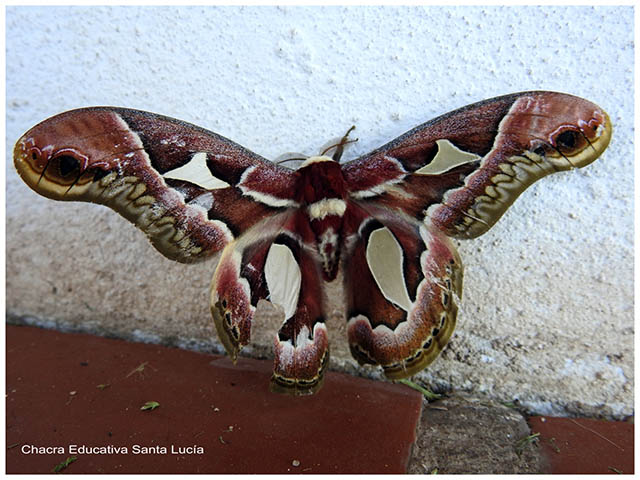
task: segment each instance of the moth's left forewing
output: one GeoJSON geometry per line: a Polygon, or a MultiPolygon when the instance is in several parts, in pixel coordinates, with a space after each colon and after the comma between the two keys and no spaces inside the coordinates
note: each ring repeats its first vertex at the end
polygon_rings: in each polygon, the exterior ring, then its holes
{"type": "Polygon", "coordinates": [[[295,204],[288,197],[294,178],[293,172],[273,164],[225,138],[196,126],[160,115],[129,109],[109,107],[95,107],[69,111],[48,119],[29,130],[16,144],[14,151],[14,164],[22,179],[35,191],[54,200],[83,201],[106,205],[118,212],[146,233],[156,248],[167,257],[183,262],[192,262],[208,257],[265,217],[295,204]]]}
{"type": "Polygon", "coordinates": [[[525,92],[488,100],[457,110],[418,127],[368,155],[344,166],[344,172],[353,197],[365,201],[369,200],[428,222],[434,227],[453,237],[472,238],[486,232],[526,188],[537,180],[551,173],[587,165],[596,159],[608,145],[612,130],[610,119],[603,110],[589,101],[569,95],[551,92],[525,92]]]}
{"type": "Polygon", "coordinates": [[[425,214],[431,222],[450,235],[462,238],[472,238],[484,233],[495,223],[522,192],[537,180],[551,173],[586,166],[595,160],[608,145],[612,131],[609,117],[603,110],[586,100],[561,94],[546,92],[538,92],[517,97],[501,121],[491,148],[481,159],[476,170],[466,176],[463,186],[446,192],[441,203],[429,206],[425,214]]]}

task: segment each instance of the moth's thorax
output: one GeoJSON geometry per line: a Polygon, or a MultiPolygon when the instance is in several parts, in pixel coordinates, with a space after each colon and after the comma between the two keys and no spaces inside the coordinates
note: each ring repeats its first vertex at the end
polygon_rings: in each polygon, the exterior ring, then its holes
{"type": "Polygon", "coordinates": [[[345,184],[340,164],[329,157],[325,156],[315,156],[307,159],[298,170],[299,179],[297,187],[297,191],[298,199],[302,205],[311,205],[319,201],[327,199],[344,199],[346,191],[345,184]]]}

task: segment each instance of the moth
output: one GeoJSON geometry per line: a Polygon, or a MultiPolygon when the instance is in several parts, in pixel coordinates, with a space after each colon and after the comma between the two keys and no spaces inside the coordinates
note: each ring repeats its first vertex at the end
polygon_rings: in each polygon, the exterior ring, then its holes
{"type": "Polygon", "coordinates": [[[19,139],[14,150],[14,164],[21,178],[37,193],[56,200],[95,202],[112,208],[145,232],[156,249],[170,259],[185,263],[200,262],[223,250],[210,287],[210,307],[219,338],[234,363],[242,346],[247,345],[258,300],[265,299],[284,308],[284,320],[274,339],[274,370],[271,382],[272,390],[301,395],[319,390],[329,357],[323,285],[343,271],[348,340],[352,354],[360,364],[380,365],[389,379],[411,377],[433,361],[449,341],[456,323],[457,303],[462,293],[463,266],[450,238],[469,239],[484,234],[529,185],[550,173],[582,167],[594,161],[608,145],[613,130],[607,113],[589,101],[561,93],[534,91],[493,98],[453,111],[419,126],[383,146],[350,162],[340,163],[349,135],[321,155],[307,157],[296,170],[271,162],[217,134],[178,120],[137,110],[109,107],[83,108],[62,113],[35,126],[19,139]]]}

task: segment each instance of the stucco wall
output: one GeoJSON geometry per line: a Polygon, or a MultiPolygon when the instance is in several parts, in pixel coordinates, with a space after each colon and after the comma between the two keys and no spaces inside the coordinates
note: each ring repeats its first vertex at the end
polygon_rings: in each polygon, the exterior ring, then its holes
{"type": "MultiPolygon", "coordinates": [[[[476,240],[458,243],[466,267],[464,294],[456,332],[446,352],[419,377],[437,389],[474,390],[508,402],[516,398],[533,412],[598,414],[621,417],[633,412],[633,11],[631,7],[405,7],[83,8],[8,7],[7,12],[7,258],[7,310],[10,320],[208,350],[220,350],[208,309],[208,287],[216,262],[185,267],[161,257],[134,227],[101,205],[55,203],[34,194],[18,179],[10,160],[13,143],[28,127],[58,112],[85,105],[119,105],[162,113],[209,128],[270,159],[288,151],[312,153],[355,123],[359,140],[348,153],[351,158],[375,148],[416,125],[445,112],[485,98],[530,89],[558,90],[588,98],[608,110],[615,127],[612,143],[601,159],[585,169],[550,176],[529,189],[490,232],[476,240]]],[[[329,286],[332,367],[371,375],[379,374],[355,367],[347,352],[340,285],[329,286]]],[[[255,326],[249,354],[268,355],[279,321],[275,310],[266,304],[255,326]]]]}

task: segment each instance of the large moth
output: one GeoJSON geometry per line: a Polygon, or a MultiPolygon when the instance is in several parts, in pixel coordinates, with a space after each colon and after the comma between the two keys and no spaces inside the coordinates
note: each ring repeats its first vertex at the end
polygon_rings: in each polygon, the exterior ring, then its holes
{"type": "Polygon", "coordinates": [[[485,233],[528,186],[549,173],[585,166],[595,160],[607,146],[613,129],[605,111],[583,99],[560,93],[539,91],[513,94],[479,102],[426,122],[387,144],[355,160],[340,164],[347,136],[323,154],[306,158],[296,170],[270,162],[219,135],[187,123],[151,113],[122,108],[100,107],[73,110],[47,119],[24,134],[15,145],[14,160],[18,173],[33,190],[51,199],[86,201],[108,205],[141,229],[164,256],[183,263],[200,262],[223,250],[210,289],[210,307],[219,338],[234,362],[241,348],[248,344],[256,305],[261,298],[282,306],[285,318],[274,340],[275,365],[271,383],[273,390],[297,394],[313,393],[320,388],[329,356],[322,283],[332,281],[343,270],[348,338],[351,352],[360,364],[380,365],[389,379],[408,377],[422,370],[437,357],[454,331],[463,267],[450,238],[469,239],[485,233]]]}

